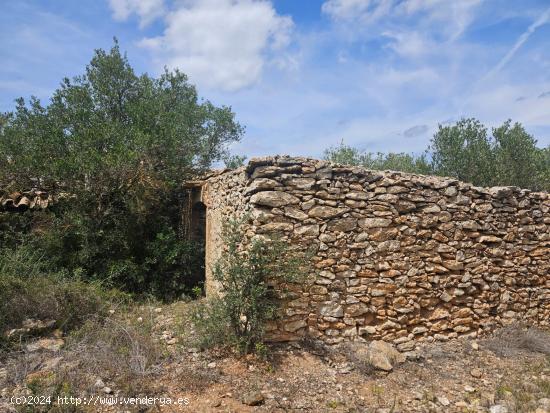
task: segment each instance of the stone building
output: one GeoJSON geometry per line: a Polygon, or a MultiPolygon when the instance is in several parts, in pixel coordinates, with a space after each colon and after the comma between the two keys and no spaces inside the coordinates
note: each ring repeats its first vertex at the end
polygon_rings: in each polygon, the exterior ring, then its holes
{"type": "MultiPolygon", "coordinates": [[[[291,340],[307,335],[332,343],[362,338],[390,340],[402,351],[412,349],[415,339],[444,340],[462,335],[477,335],[495,326],[519,320],[550,327],[550,195],[511,187],[480,188],[448,178],[349,167],[312,159],[284,157],[253,158],[246,167],[215,173],[201,181],[185,183],[181,199],[184,218],[182,227],[183,235],[205,242],[205,275],[207,296],[218,291],[210,271],[223,248],[221,237],[223,223],[231,218],[251,217],[246,229],[246,239],[262,234],[279,233],[295,248],[313,248],[312,270],[308,280],[292,287],[281,309],[281,316],[270,328],[269,335],[272,340],[291,340]]],[[[23,194],[0,194],[0,210],[21,210],[46,207],[52,200],[46,193],[32,192],[23,194]]]]}
{"type": "Polygon", "coordinates": [[[307,282],[292,287],[289,300],[284,303],[281,316],[270,328],[270,339],[291,340],[307,335],[332,343],[362,338],[392,341],[401,351],[413,348],[414,339],[444,340],[462,335],[474,336],[494,326],[520,320],[540,325],[550,325],[550,198],[547,193],[537,193],[513,187],[482,188],[447,178],[387,171],[383,172],[333,164],[320,160],[285,157],[253,158],[246,167],[221,173],[194,184],[195,198],[206,208],[206,294],[216,293],[210,270],[223,247],[221,240],[222,223],[232,217],[250,216],[246,237],[275,232],[283,235],[290,244],[314,250],[312,275],[307,282]]]}

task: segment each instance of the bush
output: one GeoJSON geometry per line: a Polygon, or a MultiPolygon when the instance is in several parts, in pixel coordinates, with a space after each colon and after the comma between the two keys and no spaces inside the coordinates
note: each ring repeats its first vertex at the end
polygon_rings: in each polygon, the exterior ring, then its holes
{"type": "Polygon", "coordinates": [[[496,331],[491,338],[487,339],[484,343],[488,349],[492,351],[499,356],[510,357],[527,352],[537,352],[550,356],[550,333],[533,326],[529,326],[521,323],[515,323],[504,327],[496,331]]]}
{"type": "Polygon", "coordinates": [[[46,268],[48,263],[43,257],[26,247],[22,247],[14,250],[4,250],[0,255],[0,340],[6,340],[5,332],[11,329],[19,327],[25,319],[56,320],[56,327],[66,332],[71,330],[83,324],[90,315],[103,314],[114,304],[126,301],[129,297],[115,290],[105,290],[100,283],[85,282],[75,277],[70,277],[63,273],[49,273],[46,268]]]}
{"type": "Polygon", "coordinates": [[[226,344],[235,345],[241,352],[246,353],[254,350],[256,344],[262,342],[266,323],[276,317],[279,304],[278,290],[284,289],[285,284],[298,281],[306,271],[307,253],[290,249],[287,243],[277,238],[255,238],[247,243],[243,242],[241,226],[245,220],[230,220],[223,228],[224,251],[214,267],[213,274],[221,289],[220,297],[209,300],[195,310],[193,319],[202,341],[202,345],[226,344]]]}

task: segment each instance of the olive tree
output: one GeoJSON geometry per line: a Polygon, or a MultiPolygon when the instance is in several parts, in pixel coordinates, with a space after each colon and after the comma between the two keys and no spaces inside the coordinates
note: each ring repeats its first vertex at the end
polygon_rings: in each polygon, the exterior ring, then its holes
{"type": "Polygon", "coordinates": [[[108,279],[132,291],[170,290],[182,285],[181,279],[190,268],[186,260],[195,246],[187,244],[177,236],[178,214],[178,189],[183,181],[196,176],[227,155],[227,145],[240,139],[243,131],[230,107],[214,105],[207,100],[200,99],[195,88],[182,72],[165,70],[159,77],[136,74],[116,41],[109,51],[97,49],[82,75],[71,79],[65,78],[46,105],[33,97],[28,103],[18,98],[14,111],[2,115],[0,125],[0,188],[6,191],[18,191],[39,188],[67,196],[51,210],[50,227],[40,239],[41,245],[57,265],[91,277],[108,279]]]}

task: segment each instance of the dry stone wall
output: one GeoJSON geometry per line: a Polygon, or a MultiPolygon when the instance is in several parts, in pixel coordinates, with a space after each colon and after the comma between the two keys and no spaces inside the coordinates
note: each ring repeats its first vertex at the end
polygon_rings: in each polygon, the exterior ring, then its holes
{"type": "Polygon", "coordinates": [[[206,240],[205,265],[205,288],[207,296],[219,292],[219,287],[213,278],[212,274],[213,266],[220,256],[223,249],[222,231],[223,225],[228,219],[239,219],[253,207],[248,202],[245,195],[245,189],[248,179],[244,168],[232,171],[227,171],[208,178],[202,186],[201,195],[201,201],[206,205],[206,225],[205,236],[206,240]]]}
{"type": "MultiPolygon", "coordinates": [[[[291,244],[314,249],[313,276],[306,282],[291,287],[279,320],[270,327],[270,338],[276,340],[292,340],[307,334],[332,344],[346,340],[381,339],[394,343],[401,352],[413,349],[415,340],[445,340],[462,335],[476,335],[495,326],[519,320],[546,326],[550,324],[550,199],[547,193],[536,193],[512,187],[479,188],[453,179],[343,166],[305,158],[269,157],[252,159],[247,167],[220,175],[208,181],[207,187],[210,227],[216,226],[229,216],[247,211],[252,217],[248,234],[282,233],[291,244]]],[[[221,248],[219,241],[211,247],[221,248]]]]}

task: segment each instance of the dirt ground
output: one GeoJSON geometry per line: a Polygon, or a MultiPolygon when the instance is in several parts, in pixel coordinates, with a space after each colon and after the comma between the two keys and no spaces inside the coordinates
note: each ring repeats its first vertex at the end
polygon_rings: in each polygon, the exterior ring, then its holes
{"type": "MultiPolygon", "coordinates": [[[[346,347],[326,347],[307,342],[269,346],[264,357],[252,356],[241,357],[228,351],[200,350],[189,345],[183,337],[186,327],[179,316],[186,310],[183,304],[155,308],[152,338],[162,344],[163,353],[154,369],[142,372],[131,388],[124,382],[129,378],[116,370],[96,369],[92,378],[93,386],[76,386],[71,393],[76,397],[95,399],[96,405],[72,405],[26,406],[14,404],[13,397],[44,393],[44,385],[39,392],[37,383],[43,378],[58,375],[61,370],[79,369],[81,365],[62,348],[43,349],[27,354],[24,375],[8,357],[0,363],[0,412],[20,411],[33,412],[246,412],[487,412],[495,413],[530,412],[550,412],[550,333],[537,330],[525,331],[518,327],[502,330],[482,339],[458,339],[443,343],[423,343],[410,353],[404,363],[395,366],[391,372],[378,371],[358,362],[346,347]],[[109,399],[119,401],[127,394],[139,397],[158,397],[153,406],[124,404],[109,406],[104,403],[109,399]],[[176,404],[168,405],[167,398],[176,404]]],[[[56,380],[56,394],[61,394],[56,380]]],[[[86,361],[94,364],[93,358],[86,361]]]]}

